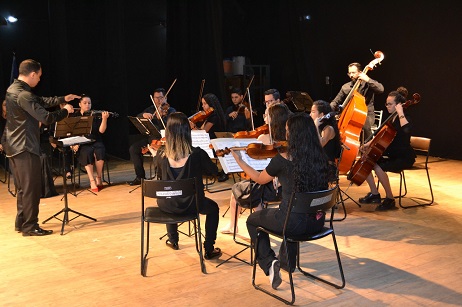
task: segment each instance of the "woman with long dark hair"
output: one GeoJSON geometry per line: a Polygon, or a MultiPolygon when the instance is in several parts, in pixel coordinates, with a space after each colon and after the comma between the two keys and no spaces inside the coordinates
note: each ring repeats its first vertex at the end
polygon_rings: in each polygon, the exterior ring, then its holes
{"type": "Polygon", "coordinates": [[[213,108],[213,111],[210,116],[207,117],[204,122],[199,125],[201,126],[196,126],[196,124],[191,124],[191,129],[197,129],[204,130],[209,133],[211,140],[216,138],[215,132],[225,131],[225,127],[226,125],[224,113],[219,100],[215,94],[209,93],[202,96],[202,107],[205,112],[209,111],[209,109],[213,108]]]}
{"type": "MultiPolygon", "coordinates": [[[[164,150],[158,150],[157,155],[157,170],[158,178],[162,180],[176,180],[190,178],[196,178],[199,207],[200,213],[206,215],[205,228],[205,239],[204,244],[205,254],[204,259],[212,259],[220,256],[222,251],[218,248],[214,248],[219,220],[219,208],[217,203],[209,198],[205,197],[203,183],[202,179],[203,175],[216,175],[218,171],[217,166],[211,160],[206,152],[199,147],[193,147],[189,122],[185,114],[178,112],[170,114],[167,124],[165,134],[166,141],[164,150]]],[[[183,213],[192,213],[196,211],[196,206],[194,198],[190,199],[185,199],[183,203],[166,199],[158,199],[158,205],[161,210],[168,213],[182,214],[183,213]]],[[[166,245],[175,250],[179,249],[178,240],[179,242],[178,228],[178,224],[167,224],[168,239],[166,245]]]]}
{"type": "MultiPolygon", "coordinates": [[[[328,188],[328,159],[321,145],[318,132],[312,119],[307,113],[296,113],[289,117],[286,125],[288,146],[286,151],[276,155],[263,172],[258,172],[244,162],[237,152],[233,151],[233,155],[240,166],[254,181],[260,184],[265,184],[277,177],[282,187],[282,200],[279,208],[262,210],[252,213],[247,220],[247,227],[251,238],[254,243],[257,235],[257,227],[261,226],[276,233],[282,233],[284,223],[288,208],[288,203],[292,192],[307,192],[324,190],[328,188]]],[[[271,285],[275,290],[281,284],[280,267],[290,270],[295,269],[296,243],[288,244],[289,258],[289,264],[283,263],[281,264],[275,253],[271,248],[268,234],[261,232],[259,238],[258,254],[256,260],[261,268],[270,279],[271,285]]],[[[287,230],[292,235],[318,232],[323,226],[325,218],[324,212],[313,215],[291,213],[287,230]]],[[[279,254],[281,260],[286,258],[279,254]]],[[[281,246],[280,252],[285,249],[281,246]]]]}

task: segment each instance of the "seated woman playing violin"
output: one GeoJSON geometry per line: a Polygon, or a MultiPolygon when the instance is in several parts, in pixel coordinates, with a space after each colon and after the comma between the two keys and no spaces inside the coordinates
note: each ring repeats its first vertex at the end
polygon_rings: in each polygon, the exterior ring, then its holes
{"type": "MultiPolygon", "coordinates": [[[[262,172],[257,171],[244,162],[237,151],[232,151],[233,156],[244,171],[258,184],[265,184],[277,177],[282,186],[282,199],[279,208],[270,208],[252,213],[247,220],[247,227],[251,238],[254,243],[257,235],[257,227],[261,226],[271,231],[281,234],[287,213],[289,200],[292,192],[313,192],[327,189],[329,184],[327,172],[328,168],[328,161],[321,145],[316,127],[311,117],[305,113],[295,113],[290,116],[286,123],[288,150],[276,155],[262,172]]],[[[294,271],[297,251],[297,243],[291,243],[287,246],[289,263],[280,263],[281,259],[287,259],[280,254],[286,247],[280,249],[279,259],[271,248],[268,234],[263,232],[259,236],[258,245],[258,253],[255,258],[259,265],[266,275],[270,277],[270,284],[275,290],[281,283],[280,266],[294,271]]],[[[323,228],[325,217],[324,211],[313,215],[292,213],[289,218],[288,232],[292,235],[315,233],[323,228]]]]}
{"type": "MultiPolygon", "coordinates": [[[[105,154],[105,147],[102,141],[102,134],[107,130],[107,120],[110,114],[106,111],[101,112],[101,117],[94,117],[92,124],[92,134],[88,137],[96,141],[92,143],[73,146],[74,152],[79,152],[78,157],[80,164],[84,166],[90,182],[91,191],[98,192],[103,188],[102,180],[102,176],[105,154]],[[95,164],[97,174],[95,179],[93,167],[95,164]]],[[[92,116],[91,109],[92,105],[91,98],[88,96],[82,95],[79,103],[80,111],[72,114],[72,116],[92,116]]]]}
{"type": "MultiPolygon", "coordinates": [[[[271,135],[274,142],[278,142],[285,141],[286,137],[286,121],[291,113],[285,104],[273,104],[268,111],[268,115],[265,119],[268,123],[271,119],[271,135]]],[[[236,200],[244,197],[253,191],[256,193],[261,193],[261,189],[251,189],[255,183],[248,180],[244,180],[236,183],[233,186],[229,204],[230,208],[230,221],[220,232],[226,234],[231,234],[233,233],[236,221],[234,219],[237,208],[237,202],[236,200]]],[[[281,190],[276,180],[268,183],[262,186],[262,195],[255,195],[255,197],[250,196],[250,199],[261,198],[263,203],[276,200],[281,196],[281,190]]],[[[269,134],[265,135],[260,135],[257,139],[263,142],[263,144],[267,145],[272,143],[269,137],[269,134]]],[[[258,207],[254,208],[255,212],[262,209],[261,203],[258,207]]],[[[236,224],[236,232],[238,232],[238,228],[236,224]]]]}
{"type": "MultiPolygon", "coordinates": [[[[410,144],[411,130],[411,125],[408,118],[404,113],[402,104],[407,100],[397,91],[393,91],[388,94],[386,101],[386,108],[390,114],[396,111],[397,116],[391,124],[396,129],[397,133],[395,137],[373,168],[378,179],[382,185],[386,193],[386,198],[382,201],[372,174],[371,172],[366,179],[371,191],[365,196],[359,199],[359,202],[364,204],[381,203],[375,210],[382,211],[396,209],[395,202],[388,176],[385,172],[389,171],[398,172],[413,165],[415,161],[416,156],[410,144]]],[[[372,140],[363,145],[365,151],[370,145],[372,140]]]]}
{"type": "Polygon", "coordinates": [[[239,131],[246,131],[250,129],[250,120],[251,115],[248,106],[244,101],[244,96],[241,89],[237,88],[233,88],[231,91],[231,98],[233,105],[228,107],[225,112],[226,122],[226,130],[230,132],[235,133],[239,131]]]}
{"type": "Polygon", "coordinates": [[[190,125],[191,129],[199,130],[205,130],[210,135],[210,139],[216,139],[215,131],[216,132],[224,131],[225,123],[224,114],[220,102],[217,97],[217,96],[211,93],[207,93],[202,98],[202,105],[203,111],[207,112],[209,109],[213,108],[213,112],[211,112],[209,116],[201,123],[198,122],[196,123],[190,121],[190,125]]]}

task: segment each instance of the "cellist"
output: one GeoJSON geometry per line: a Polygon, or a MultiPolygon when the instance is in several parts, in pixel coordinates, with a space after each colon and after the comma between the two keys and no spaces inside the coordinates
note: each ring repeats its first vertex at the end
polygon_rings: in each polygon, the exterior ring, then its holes
{"type": "Polygon", "coordinates": [[[350,77],[351,81],[343,85],[337,95],[331,103],[332,110],[338,111],[338,108],[343,102],[350,92],[357,80],[360,79],[361,83],[357,91],[363,96],[365,97],[365,102],[367,106],[368,110],[367,119],[363,127],[364,139],[368,139],[372,135],[371,126],[374,122],[375,118],[374,107],[374,98],[375,94],[381,94],[384,92],[384,88],[382,84],[377,81],[372,79],[366,74],[362,72],[362,68],[361,64],[355,62],[348,65],[348,76],[350,77]]]}
{"type": "MultiPolygon", "coordinates": [[[[391,123],[397,132],[396,136],[387,148],[382,156],[375,165],[373,169],[378,179],[382,185],[386,193],[386,198],[382,201],[375,182],[372,173],[367,176],[366,181],[370,187],[370,191],[366,196],[359,199],[359,202],[364,204],[381,203],[376,209],[378,211],[383,211],[392,209],[396,209],[395,202],[387,173],[387,171],[399,172],[404,169],[410,167],[414,164],[416,156],[410,144],[411,130],[411,125],[408,118],[404,113],[402,105],[406,100],[398,91],[393,91],[388,94],[386,101],[386,105],[387,111],[391,114],[396,111],[397,116],[391,123]]],[[[366,150],[373,140],[364,144],[363,149],[366,150]]]]}

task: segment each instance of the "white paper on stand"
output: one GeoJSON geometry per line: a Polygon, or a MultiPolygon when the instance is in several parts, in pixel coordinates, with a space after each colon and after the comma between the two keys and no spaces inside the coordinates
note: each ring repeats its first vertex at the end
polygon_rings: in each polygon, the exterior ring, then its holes
{"type": "Polygon", "coordinates": [[[214,158],[213,150],[209,147],[209,146],[211,142],[209,134],[204,130],[191,130],[192,144],[193,147],[199,147],[206,151],[210,158],[214,158]]]}

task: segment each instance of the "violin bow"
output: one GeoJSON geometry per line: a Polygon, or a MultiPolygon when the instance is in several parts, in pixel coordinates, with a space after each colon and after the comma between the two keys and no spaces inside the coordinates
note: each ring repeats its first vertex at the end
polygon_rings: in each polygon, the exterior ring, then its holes
{"type": "Polygon", "coordinates": [[[252,105],[250,96],[249,87],[247,87],[246,93],[248,94],[249,106],[250,107],[251,121],[252,130],[256,129],[255,128],[254,126],[253,113],[252,105]]]}
{"type": "Polygon", "coordinates": [[[170,91],[176,82],[177,80],[177,78],[175,78],[170,87],[166,93],[165,95],[165,99],[167,99],[167,97],[170,91]]]}
{"type": "Polygon", "coordinates": [[[254,130],[254,126],[253,113],[251,101],[250,97],[250,93],[249,89],[254,79],[255,75],[252,75],[251,80],[250,80],[243,97],[242,102],[243,104],[247,94],[249,97],[249,105],[250,109],[251,119],[252,130],[254,130]]]}
{"type": "Polygon", "coordinates": [[[202,95],[203,95],[203,91],[205,84],[205,79],[202,79],[201,84],[199,95],[198,102],[196,110],[196,112],[199,112],[200,107],[201,103],[202,95]]]}
{"type": "Polygon", "coordinates": [[[158,115],[161,122],[164,127],[165,130],[166,128],[166,127],[161,115],[156,104],[155,103],[154,99],[152,95],[150,95],[150,97],[152,101],[156,111],[157,115],[158,115]]]}

